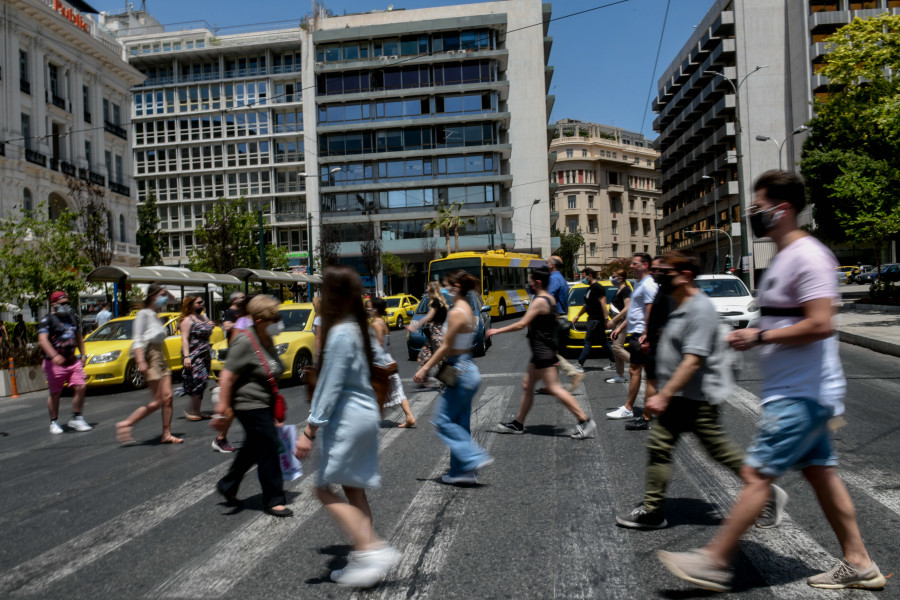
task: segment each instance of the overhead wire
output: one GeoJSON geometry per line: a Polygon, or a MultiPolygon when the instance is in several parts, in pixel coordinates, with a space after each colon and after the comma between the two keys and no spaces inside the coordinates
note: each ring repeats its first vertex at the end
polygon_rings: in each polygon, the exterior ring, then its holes
{"type": "Polygon", "coordinates": [[[659,38],[653,70],[651,74],[651,80],[641,124],[640,132],[643,136],[644,130],[644,126],[654,87],[656,74],[658,67],[658,63],[667,22],[671,1],[672,0],[667,0],[666,8],[659,38]]]}

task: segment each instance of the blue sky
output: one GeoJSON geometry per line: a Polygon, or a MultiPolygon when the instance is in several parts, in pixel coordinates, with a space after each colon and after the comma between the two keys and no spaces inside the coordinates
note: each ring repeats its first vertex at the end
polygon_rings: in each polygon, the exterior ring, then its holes
{"type": "MultiPolygon", "coordinates": [[[[628,0],[619,4],[572,17],[553,21],[549,33],[554,39],[550,60],[555,69],[550,93],[557,97],[551,119],[571,118],[608,124],[643,133],[654,139],[652,124],[655,115],[646,106],[652,80],[654,96],[658,77],[676,55],[715,0],[671,0],[658,63],[654,74],[654,65],[668,0],[628,0]]],[[[213,26],[223,27],[221,34],[246,30],[243,25],[300,18],[311,10],[311,3],[268,0],[147,0],[147,10],[164,25],[194,20],[204,20],[213,26]]],[[[396,8],[420,8],[458,3],[451,0],[417,0],[411,3],[400,0],[334,0],[324,5],[336,14],[360,12],[386,8],[391,3],[396,8]]],[[[617,0],[563,0],[552,3],[554,19],[614,2],[617,0]]],[[[125,8],[125,0],[92,0],[91,4],[98,10],[117,12],[125,8]]],[[[277,28],[286,25],[272,24],[251,29],[277,28]]],[[[130,0],[138,7],[141,0],[130,0]]]]}

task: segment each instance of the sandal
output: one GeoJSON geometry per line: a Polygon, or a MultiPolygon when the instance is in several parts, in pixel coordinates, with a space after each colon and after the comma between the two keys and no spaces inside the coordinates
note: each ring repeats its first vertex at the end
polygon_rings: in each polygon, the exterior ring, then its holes
{"type": "Polygon", "coordinates": [[[181,438],[176,437],[170,434],[168,437],[159,439],[161,444],[180,444],[185,441],[181,438]]]}
{"type": "Polygon", "coordinates": [[[123,445],[127,445],[135,443],[135,441],[132,436],[133,427],[125,425],[119,423],[115,425],[116,429],[116,438],[119,443],[123,445]]]}
{"type": "Polygon", "coordinates": [[[189,421],[190,421],[194,422],[203,420],[204,417],[202,415],[189,412],[185,409],[184,414],[185,418],[189,421]]]}

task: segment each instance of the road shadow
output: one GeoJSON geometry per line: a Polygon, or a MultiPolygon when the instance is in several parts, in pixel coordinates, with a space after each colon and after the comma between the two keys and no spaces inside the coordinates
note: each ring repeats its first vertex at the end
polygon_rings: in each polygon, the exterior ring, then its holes
{"type": "Polygon", "coordinates": [[[706,501],[694,498],[666,498],[664,505],[664,509],[668,523],[668,528],[687,525],[697,525],[715,527],[721,523],[721,518],[718,513],[719,507],[706,501]]]}
{"type": "Polygon", "coordinates": [[[333,583],[330,577],[332,571],[343,568],[347,566],[349,553],[354,549],[349,545],[331,545],[319,549],[318,554],[330,557],[325,565],[325,569],[321,575],[307,579],[305,583],[314,585],[326,583],[333,583]]]}
{"type": "Polygon", "coordinates": [[[568,437],[570,430],[561,428],[551,425],[538,425],[530,426],[526,425],[524,429],[526,435],[532,435],[546,437],[568,437]]]}

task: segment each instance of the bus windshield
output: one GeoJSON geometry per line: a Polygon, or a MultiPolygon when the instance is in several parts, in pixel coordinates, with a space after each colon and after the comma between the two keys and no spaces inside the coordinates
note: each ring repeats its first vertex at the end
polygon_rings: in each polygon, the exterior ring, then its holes
{"type": "MultiPolygon", "coordinates": [[[[440,282],[444,280],[449,273],[460,269],[464,270],[478,279],[480,288],[482,271],[480,258],[459,258],[459,259],[434,260],[430,265],[430,269],[429,280],[440,282]]],[[[482,291],[478,289],[479,294],[482,291]]]]}

